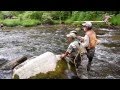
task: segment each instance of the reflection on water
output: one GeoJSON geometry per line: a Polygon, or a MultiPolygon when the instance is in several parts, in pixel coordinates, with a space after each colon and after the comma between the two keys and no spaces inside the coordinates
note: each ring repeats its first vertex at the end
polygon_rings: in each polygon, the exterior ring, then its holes
{"type": "MultiPolygon", "coordinates": [[[[66,27],[62,27],[62,28],[54,26],[44,27],[36,26],[38,27],[26,28],[8,28],[7,30],[1,31],[0,32],[0,57],[4,58],[7,60],[12,60],[16,58],[20,57],[24,55],[30,56],[37,56],[41,54],[47,52],[45,51],[50,51],[56,54],[60,54],[66,50],[67,46],[65,36],[69,31],[74,29],[75,28],[66,27]]],[[[120,62],[120,31],[118,30],[100,28],[94,31],[97,33],[97,37],[101,40],[101,44],[99,44],[96,48],[95,57],[94,57],[91,69],[92,69],[90,73],[89,71],[89,77],[95,79],[93,78],[109,79],[120,78],[120,66],[119,68],[120,62]]],[[[6,78],[6,79],[11,77],[11,71],[0,71],[0,78],[6,78]]],[[[83,31],[81,32],[80,30],[79,34],[82,35],[83,35],[83,31]]],[[[1,63],[2,61],[2,60],[0,61],[1,63]]]]}

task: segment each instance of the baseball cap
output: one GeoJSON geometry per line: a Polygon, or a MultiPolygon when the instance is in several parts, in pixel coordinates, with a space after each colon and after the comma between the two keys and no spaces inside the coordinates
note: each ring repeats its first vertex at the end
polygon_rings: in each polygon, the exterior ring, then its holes
{"type": "Polygon", "coordinates": [[[77,31],[73,30],[74,31],[70,31],[70,33],[74,33],[77,34],[77,31]]]}
{"type": "Polygon", "coordinates": [[[92,23],[90,22],[86,22],[81,25],[88,27],[92,27],[92,23]]]}
{"type": "Polygon", "coordinates": [[[76,38],[76,34],[72,33],[70,33],[65,36],[69,37],[76,38]]]}

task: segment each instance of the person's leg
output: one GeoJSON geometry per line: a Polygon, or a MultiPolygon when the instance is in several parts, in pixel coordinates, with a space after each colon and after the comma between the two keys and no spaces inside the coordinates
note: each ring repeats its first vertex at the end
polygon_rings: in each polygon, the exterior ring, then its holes
{"type": "Polygon", "coordinates": [[[76,72],[75,73],[74,70],[75,72],[75,65],[73,61],[74,57],[73,59],[69,57],[66,57],[65,59],[67,63],[68,69],[69,70],[66,70],[67,75],[68,74],[72,73],[74,72],[73,77],[72,75],[71,77],[69,74],[69,79],[70,78],[75,79],[79,79],[76,72]]]}
{"type": "Polygon", "coordinates": [[[85,53],[82,57],[81,55],[81,61],[79,63],[77,68],[76,69],[77,74],[80,79],[88,79],[87,67],[88,63],[88,59],[86,54],[85,53]]]}
{"type": "Polygon", "coordinates": [[[87,67],[87,71],[90,71],[90,69],[93,57],[89,57],[89,59],[87,67]]]}
{"type": "Polygon", "coordinates": [[[94,56],[95,50],[95,48],[88,50],[87,51],[87,56],[89,60],[88,63],[87,67],[87,71],[90,71],[91,64],[94,56]]]}
{"type": "Polygon", "coordinates": [[[81,59],[80,54],[78,54],[78,56],[77,56],[75,61],[74,59],[74,64],[77,69],[79,65],[80,65],[81,61],[81,59]]]}
{"type": "Polygon", "coordinates": [[[67,63],[69,71],[70,70],[71,70],[70,62],[71,63],[73,63],[70,57],[66,57],[65,59],[67,63]]]}

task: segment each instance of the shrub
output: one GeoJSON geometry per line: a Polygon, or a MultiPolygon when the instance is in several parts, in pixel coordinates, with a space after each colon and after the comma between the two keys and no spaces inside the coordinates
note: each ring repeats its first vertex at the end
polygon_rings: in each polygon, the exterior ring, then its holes
{"type": "Polygon", "coordinates": [[[4,25],[6,26],[10,26],[11,27],[20,25],[20,23],[21,23],[19,19],[5,19],[3,22],[4,25]]]}
{"type": "Polygon", "coordinates": [[[31,19],[25,19],[27,20],[22,20],[21,23],[21,25],[27,27],[31,26],[35,26],[41,23],[40,22],[39,20],[31,19]]]}
{"type": "Polygon", "coordinates": [[[25,12],[23,15],[22,13],[22,18],[25,19],[34,19],[41,20],[43,12],[41,11],[29,11],[25,12]]]}

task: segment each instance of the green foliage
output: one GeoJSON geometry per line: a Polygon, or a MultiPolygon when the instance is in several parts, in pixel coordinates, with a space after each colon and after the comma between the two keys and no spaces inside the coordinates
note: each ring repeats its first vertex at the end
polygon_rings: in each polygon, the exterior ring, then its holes
{"type": "Polygon", "coordinates": [[[21,25],[26,27],[30,26],[34,26],[40,24],[40,21],[38,20],[31,19],[27,19],[20,21],[20,19],[6,19],[3,21],[1,22],[6,26],[12,27],[15,26],[21,25]]]}
{"type": "Polygon", "coordinates": [[[115,16],[113,16],[110,20],[110,22],[114,25],[120,25],[120,14],[119,14],[115,16]]]}
{"type": "Polygon", "coordinates": [[[2,14],[0,14],[0,19],[4,19],[4,15],[2,14]]]}
{"type": "Polygon", "coordinates": [[[54,23],[52,18],[51,14],[46,12],[47,13],[43,13],[42,18],[42,20],[41,20],[43,24],[53,24],[54,23]]]}
{"type": "Polygon", "coordinates": [[[35,26],[41,23],[40,22],[39,20],[29,19],[25,19],[27,20],[23,20],[21,23],[21,25],[27,27],[31,26],[35,26]]]}
{"type": "Polygon", "coordinates": [[[41,20],[42,16],[43,13],[39,11],[26,11],[23,15],[22,13],[22,18],[25,19],[36,19],[41,20]]]}
{"type": "Polygon", "coordinates": [[[7,16],[11,15],[11,12],[9,11],[2,11],[0,12],[4,15],[8,15],[7,16]]]}
{"type": "Polygon", "coordinates": [[[59,24],[59,21],[57,20],[53,20],[54,25],[55,24],[59,24]]]}
{"type": "Polygon", "coordinates": [[[53,11],[52,10],[51,15],[54,20],[59,20],[61,17],[61,20],[66,20],[69,16],[70,18],[70,12],[68,11],[53,11]]]}
{"type": "Polygon", "coordinates": [[[65,22],[65,24],[72,24],[74,22],[70,19],[67,19],[65,22]]]}
{"type": "Polygon", "coordinates": [[[5,19],[3,22],[4,25],[6,26],[10,26],[11,27],[20,25],[20,20],[18,19],[5,19]]]}
{"type": "Polygon", "coordinates": [[[60,12],[58,11],[55,11],[51,12],[51,15],[54,20],[59,20],[60,14],[60,12]]]}
{"type": "Polygon", "coordinates": [[[94,11],[95,12],[89,11],[85,12],[81,11],[75,11],[72,13],[72,17],[70,19],[73,21],[79,21],[90,20],[94,20],[99,19],[99,20],[103,18],[97,18],[102,16],[100,15],[102,14],[98,15],[100,14],[96,14],[98,13],[94,11]]]}
{"type": "Polygon", "coordinates": [[[104,14],[107,13],[111,15],[111,14],[114,15],[111,19],[110,22],[114,25],[120,25],[120,11],[0,11],[0,23],[2,23],[7,26],[16,26],[20,25],[25,26],[32,26],[37,25],[41,23],[42,24],[62,24],[60,23],[65,22],[65,24],[69,24],[78,25],[82,23],[79,21],[99,21],[103,20],[104,14]],[[14,17],[18,19],[11,19],[9,18],[14,17]],[[79,22],[76,22],[77,21],[79,22]]]}
{"type": "Polygon", "coordinates": [[[3,23],[3,20],[0,19],[0,23],[3,23]]]}
{"type": "Polygon", "coordinates": [[[19,77],[16,73],[14,76],[14,79],[19,79],[19,77]]]}

